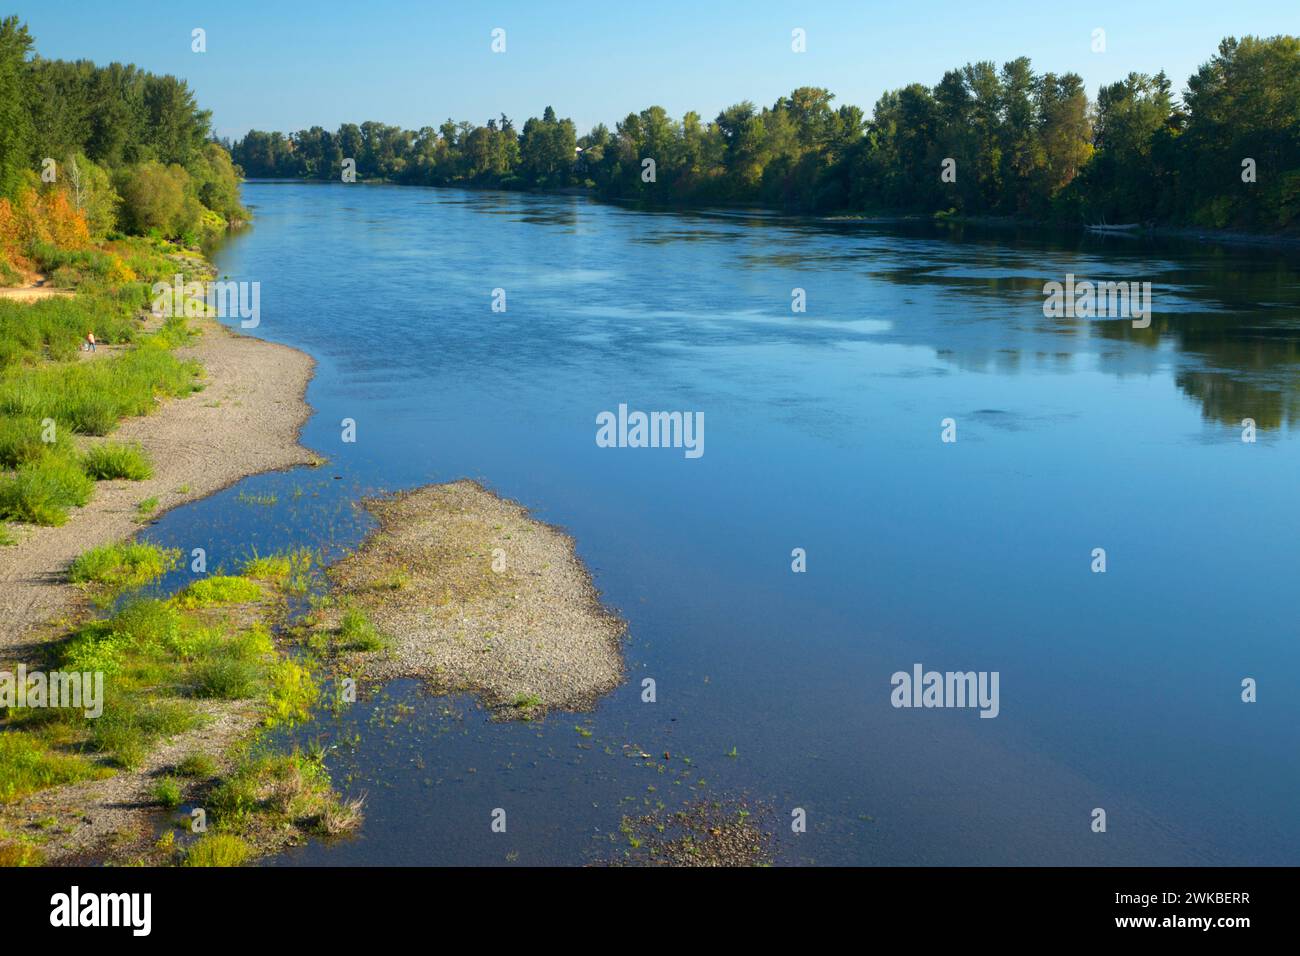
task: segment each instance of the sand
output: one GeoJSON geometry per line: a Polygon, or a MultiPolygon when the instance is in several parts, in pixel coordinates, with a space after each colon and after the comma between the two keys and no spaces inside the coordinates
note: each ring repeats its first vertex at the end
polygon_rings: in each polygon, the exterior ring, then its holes
{"type": "Polygon", "coordinates": [[[183,503],[204,497],[249,475],[311,462],[315,458],[297,439],[311,411],[304,394],[314,369],[314,360],[300,351],[233,332],[212,319],[190,320],[204,334],[193,344],[177,350],[178,357],[196,359],[204,366],[206,388],[187,397],[165,401],[152,415],[126,420],[109,440],[142,444],[154,463],[155,477],[139,482],[120,480],[97,482],[95,495],[85,508],[74,509],[63,527],[9,526],[18,544],[0,547],[0,657],[45,635],[45,625],[81,611],[84,599],[79,589],[65,582],[65,570],[72,559],[88,548],[127,538],[140,530],[136,507],[143,500],[156,496],[160,504],[151,517],[183,503]]]}

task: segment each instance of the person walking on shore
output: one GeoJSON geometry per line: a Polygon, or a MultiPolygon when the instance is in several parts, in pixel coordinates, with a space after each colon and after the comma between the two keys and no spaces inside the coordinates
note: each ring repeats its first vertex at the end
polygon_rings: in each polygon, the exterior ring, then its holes
{"type": "Polygon", "coordinates": [[[86,349],[91,352],[96,352],[96,340],[93,331],[88,331],[86,338],[86,349]]]}

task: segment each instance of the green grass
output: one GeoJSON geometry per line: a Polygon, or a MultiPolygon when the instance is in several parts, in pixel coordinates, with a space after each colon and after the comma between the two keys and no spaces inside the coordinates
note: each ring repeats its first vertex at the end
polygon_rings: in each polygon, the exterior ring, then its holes
{"type": "Polygon", "coordinates": [[[92,763],[75,754],[57,752],[49,748],[34,734],[5,731],[0,733],[0,804],[12,802],[28,793],[47,788],[104,776],[103,771],[92,763]]]}
{"type": "Polygon", "coordinates": [[[182,801],[182,789],[179,781],[170,776],[164,776],[155,781],[152,790],[154,800],[166,808],[173,809],[179,807],[182,801]]]}
{"type": "Polygon", "coordinates": [[[0,546],[11,546],[17,544],[17,539],[9,529],[4,525],[0,523],[0,546]]]}
{"type": "Polygon", "coordinates": [[[266,507],[274,506],[278,502],[278,498],[275,494],[258,495],[254,495],[244,492],[240,492],[236,499],[242,503],[266,507]]]}
{"type": "Polygon", "coordinates": [[[176,599],[181,607],[189,609],[234,604],[250,603],[261,600],[265,595],[263,587],[255,582],[242,577],[228,576],[212,576],[196,582],[185,589],[176,599]]]}
{"type": "Polygon", "coordinates": [[[44,855],[40,848],[28,842],[14,841],[0,842],[0,868],[32,866],[39,866],[44,864],[44,855]]]}
{"type": "Polygon", "coordinates": [[[167,549],[148,542],[124,542],[111,544],[91,549],[75,559],[69,569],[69,579],[74,583],[101,585],[113,592],[141,586],[158,578],[179,564],[180,549],[167,549]]]}
{"type": "Polygon", "coordinates": [[[72,457],[73,451],[69,430],[60,428],[52,419],[44,420],[29,416],[0,417],[0,468],[13,469],[27,463],[41,461],[51,456],[68,458],[72,457]]]}
{"type": "Polygon", "coordinates": [[[186,395],[195,390],[200,370],[197,363],[179,360],[155,337],[143,341],[134,349],[119,355],[90,362],[47,364],[6,373],[0,383],[0,415],[24,417],[39,420],[49,418],[76,433],[103,436],[114,430],[122,418],[151,413],[163,397],[186,395]]]}
{"type": "Polygon", "coordinates": [[[142,520],[154,512],[158,507],[160,499],[156,496],[152,496],[139,502],[136,508],[138,520],[142,520]]]}
{"type": "Polygon", "coordinates": [[[73,463],[53,456],[42,460],[28,462],[20,466],[14,474],[0,478],[0,520],[22,521],[40,525],[57,526],[66,523],[69,507],[83,507],[90,499],[94,486],[93,481],[73,463]]]}
{"type": "Polygon", "coordinates": [[[514,698],[510,705],[518,712],[521,719],[529,722],[542,705],[542,699],[536,695],[520,693],[514,698]]]}
{"type": "Polygon", "coordinates": [[[109,692],[103,715],[90,722],[89,746],[94,750],[103,753],[119,765],[133,770],[140,766],[158,741],[201,726],[204,722],[203,716],[189,703],[170,699],[153,700],[136,696],[109,692]]]}
{"type": "Polygon", "coordinates": [[[263,723],[270,726],[281,724],[293,725],[307,720],[320,696],[319,688],[308,669],[290,658],[279,660],[271,669],[268,676],[269,692],[267,702],[267,715],[263,723]]]}
{"type": "Polygon", "coordinates": [[[291,591],[299,593],[306,591],[309,587],[314,557],[311,549],[304,548],[291,551],[279,552],[264,556],[258,555],[255,550],[253,555],[245,561],[241,569],[243,576],[276,584],[291,591]]]}
{"type": "Polygon", "coordinates": [[[153,466],[148,456],[138,444],[125,444],[114,442],[105,442],[89,450],[82,458],[82,468],[88,476],[95,480],[126,479],[136,481],[145,480],[153,476],[153,466]]]}
{"type": "Polygon", "coordinates": [[[357,608],[348,608],[342,615],[339,630],[339,649],[350,650],[370,652],[381,650],[387,646],[387,640],[377,629],[365,612],[357,608]]]}
{"type": "Polygon", "coordinates": [[[193,684],[196,696],[207,698],[217,698],[230,700],[252,698],[259,689],[263,672],[256,663],[237,659],[220,659],[195,665],[193,684]]]}
{"type": "Polygon", "coordinates": [[[125,296],[105,291],[94,294],[71,297],[54,297],[31,303],[0,299],[0,369],[6,372],[45,361],[68,362],[75,359],[88,331],[94,331],[97,341],[107,344],[126,344],[135,340],[137,333],[132,306],[133,292],[125,296]]]}
{"type": "Polygon", "coordinates": [[[290,824],[306,827],[321,835],[334,835],[353,828],[361,821],[361,801],[342,802],[333,789],[320,751],[309,753],[297,749],[286,754],[249,751],[231,774],[213,791],[208,801],[215,819],[220,827],[226,830],[265,827],[281,829],[290,824]]]}
{"type": "Polygon", "coordinates": [[[192,336],[183,319],[166,323],[161,331],[141,338],[136,315],[151,302],[150,283],[178,271],[167,255],[174,247],[127,239],[105,249],[63,250],[37,243],[30,252],[40,266],[55,278],[55,285],[76,286],[79,294],[27,303],[0,300],[0,520],[56,526],[66,522],[70,508],[84,506],[91,496],[94,480],[121,478],[142,480],[152,475],[152,466],[140,447],[107,442],[79,457],[71,441],[73,434],[107,435],[123,418],[151,413],[164,398],[185,395],[201,387],[198,363],[178,359],[170,350],[192,336]],[[103,344],[136,344],[134,349],[89,361],[77,361],[81,345],[89,331],[103,344]]]}
{"type": "Polygon", "coordinates": [[[204,836],[189,849],[183,865],[189,867],[234,867],[241,866],[253,856],[253,847],[239,836],[220,833],[211,833],[204,836]]]}
{"type": "Polygon", "coordinates": [[[217,771],[216,763],[210,755],[200,752],[196,752],[187,756],[176,766],[175,771],[179,776],[194,779],[205,779],[214,776],[217,771]]]}

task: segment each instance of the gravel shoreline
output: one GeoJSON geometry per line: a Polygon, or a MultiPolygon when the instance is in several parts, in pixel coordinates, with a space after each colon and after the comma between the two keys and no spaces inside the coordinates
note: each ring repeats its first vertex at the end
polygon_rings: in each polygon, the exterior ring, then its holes
{"type": "Polygon", "coordinates": [[[402,676],[426,679],[436,693],[468,691],[480,694],[499,718],[533,718],[553,708],[587,710],[623,680],[621,639],[626,624],[602,606],[588,571],[576,554],[572,537],[531,517],[521,504],[501,498],[472,481],[463,480],[366,500],[365,506],[381,523],[356,551],[337,562],[329,571],[334,594],[345,604],[362,607],[391,641],[388,654],[366,660],[366,676],[380,680],[402,676]]]}

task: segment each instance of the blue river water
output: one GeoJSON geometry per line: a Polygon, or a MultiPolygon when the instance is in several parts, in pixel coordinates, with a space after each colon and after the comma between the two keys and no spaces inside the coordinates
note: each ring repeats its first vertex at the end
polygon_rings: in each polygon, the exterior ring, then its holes
{"type": "Polygon", "coordinates": [[[470,476],[571,532],[605,602],[628,620],[627,682],[587,714],[553,714],[534,724],[493,723],[471,697],[438,698],[403,680],[295,732],[331,747],[330,767],[341,790],[366,796],[366,821],[357,837],[295,848],[273,864],[577,864],[619,857],[622,816],[691,799],[743,797],[767,809],[782,864],[1300,864],[1300,674],[1294,592],[1297,518],[1300,259],[1262,248],[785,218],[750,212],[667,213],[632,210],[571,197],[376,186],[251,182],[244,187],[256,224],[215,252],[221,274],[261,284],[261,325],[250,333],[305,350],[318,360],[303,441],[329,463],[260,476],[164,516],[145,536],[231,562],[250,551],[305,545],[334,554],[357,543],[370,524],[355,502],[377,492],[470,476]],[[1067,276],[1152,282],[1155,317],[1147,330],[1122,320],[1044,318],[1043,284],[1067,276]],[[891,706],[891,674],[925,670],[998,672],[1000,712],[891,706]],[[598,447],[596,415],[619,408],[704,413],[704,450],[598,447]],[[509,811],[507,833],[491,831],[493,809],[509,811]],[[356,420],[356,443],[341,441],[343,419],[356,420]],[[794,809],[807,812],[807,833],[791,831],[794,809]],[[1242,701],[1243,679],[1257,681],[1257,702],[1242,701]],[[1242,419],[1256,421],[1256,441],[1242,442],[1242,419]],[[1094,808],[1106,810],[1106,833],[1093,832],[1094,808]],[[805,549],[806,572],[792,571],[793,549],[805,549]],[[803,289],[807,311],[791,311],[793,289],[803,289]],[[645,677],[655,680],[656,702],[642,702],[645,677]],[[1106,550],[1106,572],[1093,573],[1095,548],[1106,550]],[[944,419],[954,420],[957,441],[941,441],[944,419]]]}

